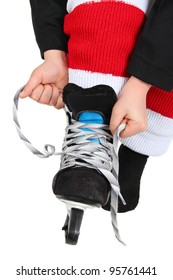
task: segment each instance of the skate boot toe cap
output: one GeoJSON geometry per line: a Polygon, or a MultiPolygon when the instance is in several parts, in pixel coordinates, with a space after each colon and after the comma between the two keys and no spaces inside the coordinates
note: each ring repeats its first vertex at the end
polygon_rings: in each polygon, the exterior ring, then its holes
{"type": "Polygon", "coordinates": [[[67,168],[58,172],[55,176],[53,182],[53,190],[54,194],[58,197],[62,197],[70,200],[73,198],[74,201],[84,202],[88,204],[95,204],[104,205],[107,201],[110,190],[110,184],[106,178],[98,171],[94,169],[85,167],[67,168]]]}

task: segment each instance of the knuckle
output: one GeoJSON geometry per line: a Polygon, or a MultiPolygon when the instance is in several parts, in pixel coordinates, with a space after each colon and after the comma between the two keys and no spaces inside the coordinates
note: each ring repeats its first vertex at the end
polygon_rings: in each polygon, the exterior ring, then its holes
{"type": "Polygon", "coordinates": [[[56,105],[56,101],[52,100],[49,102],[50,107],[51,106],[55,106],[56,105]]]}
{"type": "Polygon", "coordinates": [[[32,94],[31,97],[34,101],[38,101],[39,99],[38,95],[34,94],[32,94]]]}
{"type": "Polygon", "coordinates": [[[122,114],[122,110],[120,110],[120,108],[115,104],[114,108],[113,106],[112,114],[115,116],[120,116],[118,115],[122,114]]]}
{"type": "Polygon", "coordinates": [[[49,103],[47,99],[43,98],[41,98],[40,101],[43,105],[44,104],[48,105],[49,103]]]}
{"type": "Polygon", "coordinates": [[[143,132],[147,129],[147,121],[142,121],[140,124],[140,131],[143,132]]]}
{"type": "Polygon", "coordinates": [[[38,73],[38,68],[36,68],[32,71],[31,76],[39,74],[38,73]]]}

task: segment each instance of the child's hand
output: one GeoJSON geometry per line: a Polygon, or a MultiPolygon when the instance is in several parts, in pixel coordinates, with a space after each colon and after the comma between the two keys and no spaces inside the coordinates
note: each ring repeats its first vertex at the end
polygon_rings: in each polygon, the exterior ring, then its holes
{"type": "Polygon", "coordinates": [[[113,134],[120,124],[125,123],[126,125],[125,129],[120,133],[120,137],[124,138],[125,137],[129,137],[138,133],[145,131],[147,128],[147,123],[146,100],[146,95],[150,87],[150,85],[134,77],[131,77],[127,82],[120,93],[117,101],[113,108],[110,123],[110,129],[112,133],[113,134]]]}
{"type": "Polygon", "coordinates": [[[45,53],[45,61],[33,71],[29,80],[20,95],[21,98],[29,97],[36,101],[40,103],[49,105],[54,106],[58,109],[62,108],[64,105],[62,99],[62,91],[64,87],[68,81],[68,72],[66,55],[64,52],[56,50],[51,50],[46,52],[45,53]]]}

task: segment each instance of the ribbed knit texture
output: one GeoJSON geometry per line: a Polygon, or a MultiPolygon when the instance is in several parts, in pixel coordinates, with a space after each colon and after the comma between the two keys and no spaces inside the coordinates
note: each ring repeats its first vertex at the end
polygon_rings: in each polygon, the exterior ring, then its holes
{"type": "Polygon", "coordinates": [[[173,137],[173,120],[170,118],[165,117],[153,111],[149,110],[148,111],[148,129],[144,132],[131,137],[120,139],[123,144],[133,150],[137,152],[145,155],[158,156],[163,154],[166,152],[173,137]]]}
{"type": "MultiPolygon", "coordinates": [[[[122,1],[118,0],[68,0],[67,9],[69,13],[65,18],[65,23],[64,27],[65,31],[70,37],[68,46],[69,52],[69,81],[83,87],[90,87],[99,84],[105,84],[112,87],[118,95],[128,78],[126,70],[129,58],[132,52],[139,34],[142,28],[151,4],[154,0],[126,0],[122,1]]],[[[154,87],[152,87],[149,92],[147,97],[148,119],[148,129],[146,132],[121,140],[123,144],[128,146],[132,150],[148,155],[160,155],[166,151],[173,137],[173,101],[172,94],[154,87]]]]}
{"type": "Polygon", "coordinates": [[[147,96],[147,108],[163,115],[169,118],[173,118],[173,91],[169,92],[165,91],[155,87],[152,87],[148,93],[147,96]]]}
{"type": "Polygon", "coordinates": [[[142,11],[129,5],[126,5],[120,2],[115,2],[101,2],[89,4],[83,4],[74,9],[66,18],[65,23],[65,30],[67,34],[72,34],[68,46],[70,55],[69,58],[69,67],[74,69],[87,70],[93,72],[106,73],[104,74],[110,73],[114,76],[128,76],[126,72],[127,64],[130,54],[134,47],[135,42],[145,17],[142,11]]]}

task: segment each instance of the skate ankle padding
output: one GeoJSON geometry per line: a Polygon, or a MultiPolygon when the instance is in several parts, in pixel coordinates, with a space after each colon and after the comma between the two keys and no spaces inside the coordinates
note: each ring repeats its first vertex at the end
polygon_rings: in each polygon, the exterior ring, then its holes
{"type": "Polygon", "coordinates": [[[106,85],[99,85],[89,88],[84,89],[74,84],[68,84],[64,87],[63,94],[63,100],[66,105],[68,108],[72,113],[72,118],[76,120],[80,118],[79,117],[82,112],[94,112],[98,113],[102,116],[104,124],[109,124],[111,115],[112,109],[117,99],[116,95],[113,89],[110,87],[106,85]]]}

